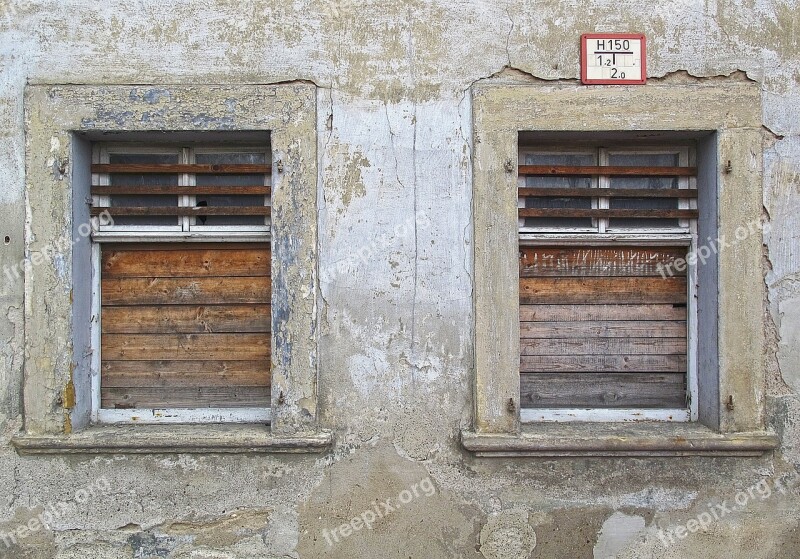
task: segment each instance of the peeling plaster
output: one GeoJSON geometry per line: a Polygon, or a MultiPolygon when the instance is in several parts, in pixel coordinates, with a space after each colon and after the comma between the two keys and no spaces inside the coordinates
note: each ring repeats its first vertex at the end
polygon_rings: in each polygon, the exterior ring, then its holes
{"type": "Polygon", "coordinates": [[[778,344],[777,358],[784,381],[791,387],[795,394],[800,394],[800,297],[781,301],[779,305],[780,326],[779,331],[780,340],[778,344]]]}
{"type": "Polygon", "coordinates": [[[598,537],[593,553],[594,559],[607,559],[615,557],[618,552],[626,548],[634,538],[635,538],[644,530],[646,522],[644,518],[639,516],[631,516],[617,511],[604,522],[598,537]]]}
{"type": "Polygon", "coordinates": [[[487,559],[527,559],[536,546],[537,540],[535,531],[528,523],[528,513],[524,510],[508,510],[491,517],[488,522],[481,531],[480,538],[480,552],[487,559]]]}

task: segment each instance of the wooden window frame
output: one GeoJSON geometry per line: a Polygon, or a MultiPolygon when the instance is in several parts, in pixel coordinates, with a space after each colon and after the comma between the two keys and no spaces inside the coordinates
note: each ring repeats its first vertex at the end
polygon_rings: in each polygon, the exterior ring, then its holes
{"type": "MultiPolygon", "coordinates": [[[[737,79],[681,82],[665,81],[638,87],[587,87],[565,82],[539,83],[505,76],[479,82],[472,87],[473,146],[474,347],[475,369],[473,426],[462,431],[462,445],[480,456],[684,456],[688,455],[757,456],[777,447],[777,437],[766,430],[765,419],[762,309],[764,288],[761,263],[761,234],[759,229],[733,247],[715,253],[713,264],[704,266],[699,288],[705,305],[698,314],[698,370],[697,421],[681,422],[644,421],[608,422],[598,415],[587,422],[523,422],[520,407],[519,342],[518,183],[519,143],[562,141],[570,146],[602,139],[613,141],[698,141],[698,183],[707,185],[698,194],[699,238],[733,238],[738,228],[761,221],[763,168],[760,88],[756,84],[737,79]]],[[[575,240],[601,240],[596,233],[572,233],[575,240]]],[[[621,235],[609,232],[602,240],[615,242],[621,235]]]]}
{"type": "MultiPolygon", "coordinates": [[[[274,85],[170,85],[161,87],[120,85],[38,85],[26,87],[26,171],[26,255],[49,254],[50,258],[39,258],[25,273],[25,327],[24,430],[13,442],[21,453],[210,452],[320,452],[332,443],[331,433],[319,427],[317,405],[318,222],[317,207],[318,169],[317,94],[315,85],[298,82],[274,85]],[[93,426],[91,380],[91,241],[81,231],[90,220],[91,145],[100,142],[204,142],[218,144],[228,137],[237,143],[268,137],[273,159],[271,204],[275,211],[271,221],[273,312],[271,415],[269,424],[237,425],[93,426]]],[[[193,238],[196,233],[103,231],[104,241],[167,240],[171,237],[193,238]]],[[[219,231],[201,236],[204,242],[264,240],[264,232],[219,231]]]]}
{"type": "MultiPolygon", "coordinates": [[[[683,422],[698,421],[697,334],[696,288],[698,278],[696,262],[687,265],[687,407],[654,409],[638,408],[617,408],[613,409],[577,407],[571,408],[520,408],[520,423],[553,422],[621,422],[644,421],[683,422]]],[[[680,220],[678,227],[646,227],[609,229],[607,218],[592,219],[593,228],[538,228],[519,226],[519,246],[606,246],[610,243],[632,243],[642,247],[671,245],[686,247],[687,253],[696,250],[698,240],[696,220],[680,220]]],[[[592,154],[598,167],[607,167],[611,154],[678,154],[679,166],[686,167],[697,164],[693,148],[685,144],[671,144],[667,142],[646,146],[618,145],[613,147],[587,146],[561,149],[553,146],[532,146],[519,144],[519,160],[522,165],[526,155],[534,153],[538,155],[592,154]]],[[[678,179],[678,189],[697,189],[696,177],[685,176],[678,179]]],[[[610,189],[609,176],[593,176],[593,188],[610,189]]],[[[696,208],[696,201],[679,200],[679,209],[696,208]]],[[[608,207],[609,198],[599,198],[599,209],[608,207]]],[[[517,183],[522,186],[525,178],[519,176],[517,183]]]]}
{"type": "MultiPolygon", "coordinates": [[[[100,221],[93,222],[92,243],[92,280],[91,325],[92,355],[91,400],[92,404],[91,423],[97,424],[269,423],[271,419],[271,408],[235,407],[185,408],[143,408],[113,409],[101,407],[102,354],[101,349],[101,308],[100,283],[102,278],[101,251],[103,245],[124,242],[160,242],[180,244],[212,240],[233,243],[271,241],[271,229],[268,216],[264,226],[225,225],[215,226],[196,225],[195,216],[180,216],[175,226],[151,225],[125,225],[105,224],[100,221]]],[[[271,151],[263,146],[247,145],[233,147],[209,144],[202,144],[185,147],[170,145],[160,147],[131,143],[100,143],[93,146],[92,163],[109,164],[111,154],[177,154],[180,164],[193,164],[197,153],[255,153],[263,151],[270,165],[272,158],[271,151]]],[[[196,175],[183,173],[178,176],[178,186],[194,186],[196,175]]],[[[92,173],[92,184],[109,186],[109,175],[105,173],[92,173]]],[[[177,207],[194,207],[194,197],[190,195],[179,195],[177,207]]],[[[104,207],[109,205],[111,196],[93,196],[94,205],[104,207]]],[[[265,179],[265,186],[271,186],[271,179],[265,179]]]]}

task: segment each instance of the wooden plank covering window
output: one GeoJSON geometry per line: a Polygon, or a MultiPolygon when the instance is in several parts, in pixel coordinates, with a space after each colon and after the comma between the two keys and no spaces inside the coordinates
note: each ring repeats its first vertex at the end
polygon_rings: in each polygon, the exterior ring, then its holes
{"type": "Polygon", "coordinates": [[[657,189],[635,188],[559,188],[537,187],[518,187],[520,197],[555,197],[559,198],[572,197],[582,197],[629,198],[697,198],[699,192],[695,189],[657,189]]]}
{"type": "Polygon", "coordinates": [[[92,195],[101,196],[126,195],[168,195],[166,196],[207,194],[220,195],[263,195],[270,196],[272,187],[260,185],[238,186],[173,186],[155,185],[151,186],[135,185],[126,185],[124,186],[92,186],[91,191],[92,195]]]}
{"type": "Polygon", "coordinates": [[[271,207],[265,206],[209,207],[205,206],[191,207],[135,207],[131,206],[123,207],[92,207],[90,213],[93,217],[108,214],[114,216],[203,216],[215,215],[226,216],[271,216],[271,207]]]}
{"type": "Polygon", "coordinates": [[[217,408],[268,407],[270,403],[271,317],[271,252],[267,243],[177,244],[138,243],[122,245],[103,244],[101,255],[101,408],[110,409],[153,408],[217,408]]]}
{"type": "Polygon", "coordinates": [[[257,164],[171,164],[147,163],[145,164],[92,164],[91,169],[92,173],[104,174],[108,173],[123,174],[243,174],[270,174],[272,169],[271,165],[257,164]]]}
{"type": "Polygon", "coordinates": [[[601,166],[541,165],[519,165],[519,174],[525,176],[630,176],[634,177],[673,176],[697,176],[697,171],[696,167],[663,166],[615,166],[611,165],[601,166]]]}
{"type": "Polygon", "coordinates": [[[641,219],[696,219],[699,215],[698,210],[688,209],[681,210],[669,209],[608,209],[604,208],[592,209],[548,208],[520,208],[517,215],[522,218],[543,218],[547,217],[554,218],[618,218],[641,219]]]}
{"type": "Polygon", "coordinates": [[[597,247],[521,246],[520,251],[520,361],[522,406],[528,408],[685,408],[687,389],[687,279],[685,274],[661,275],[665,269],[674,269],[673,262],[686,256],[686,247],[601,246],[597,247]]]}

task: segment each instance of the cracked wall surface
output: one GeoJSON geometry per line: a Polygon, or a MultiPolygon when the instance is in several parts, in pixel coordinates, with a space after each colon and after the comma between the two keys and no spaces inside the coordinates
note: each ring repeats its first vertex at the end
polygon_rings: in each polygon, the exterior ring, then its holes
{"type": "Polygon", "coordinates": [[[26,84],[130,84],[132,95],[153,105],[149,118],[156,130],[170,84],[271,84],[304,80],[317,85],[318,159],[318,418],[336,436],[332,451],[318,455],[207,455],[19,456],[7,442],[22,429],[25,305],[22,282],[3,273],[0,295],[0,557],[35,559],[367,557],[460,558],[708,557],[793,558],[800,554],[800,498],[795,487],[781,493],[773,480],[794,478],[800,463],[800,112],[800,4],[795,0],[638,2],[568,1],[291,1],[180,0],[176,1],[0,0],[0,272],[26,259],[24,92],[26,84]],[[648,36],[648,77],[670,81],[723,80],[739,71],[761,86],[764,128],[764,215],[771,227],[764,237],[764,317],[768,423],[782,439],[780,450],[762,458],[479,459],[461,449],[459,433],[473,422],[473,359],[472,165],[471,85],[482,80],[577,80],[579,34],[596,31],[636,31],[648,36]],[[662,536],[701,517],[711,504],[731,506],[748,487],[752,494],[745,506],[667,545],[662,536]],[[388,499],[396,504],[411,490],[412,498],[367,526],[352,529],[352,522],[388,499]],[[770,479],[768,498],[754,486],[770,479]],[[2,538],[30,526],[15,542],[2,538]]]}

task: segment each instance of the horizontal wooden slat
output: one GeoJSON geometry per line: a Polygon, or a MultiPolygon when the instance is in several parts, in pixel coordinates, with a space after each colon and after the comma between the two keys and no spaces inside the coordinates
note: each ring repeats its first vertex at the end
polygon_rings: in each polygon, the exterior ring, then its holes
{"type": "Polygon", "coordinates": [[[166,306],[107,306],[102,309],[102,334],[151,333],[265,333],[271,330],[270,305],[222,305],[200,306],[164,305],[166,306]]]}
{"type": "Polygon", "coordinates": [[[242,186],[153,186],[131,185],[121,185],[117,186],[91,186],[91,194],[99,196],[130,195],[227,195],[263,195],[267,196],[271,194],[271,187],[262,185],[242,186]]]}
{"type": "Polygon", "coordinates": [[[556,197],[560,198],[575,197],[590,197],[595,198],[599,197],[616,198],[671,198],[688,199],[697,198],[698,193],[697,189],[673,189],[669,188],[655,189],[591,188],[547,188],[519,187],[519,197],[556,197]]]}
{"type": "Polygon", "coordinates": [[[597,337],[613,338],[620,337],[665,337],[670,338],[686,336],[686,323],[681,321],[578,321],[574,322],[520,322],[520,338],[574,338],[597,337]]]}
{"type": "Polygon", "coordinates": [[[229,216],[250,215],[260,215],[267,216],[271,215],[271,207],[267,206],[214,206],[192,207],[164,206],[142,207],[119,207],[105,207],[93,206],[90,210],[91,216],[98,216],[105,213],[115,216],[192,216],[215,215],[229,216]]]}
{"type": "MultiPolygon", "coordinates": [[[[687,247],[637,247],[629,246],[607,247],[541,247],[525,246],[519,248],[520,277],[557,276],[661,276],[662,270],[665,276],[677,260],[687,255],[687,247]]],[[[684,272],[671,275],[685,275],[685,267],[684,272]]]]}
{"type": "Polygon", "coordinates": [[[640,219],[696,219],[699,214],[698,210],[688,209],[582,209],[560,208],[519,208],[518,216],[524,218],[541,218],[545,217],[554,218],[617,218],[640,219]]]}
{"type": "Polygon", "coordinates": [[[216,250],[220,251],[233,250],[246,250],[271,251],[271,246],[269,241],[226,242],[196,242],[186,243],[164,242],[126,242],[116,243],[106,246],[121,250],[130,250],[143,251],[156,250],[160,251],[167,250],[216,250]]]}
{"type": "Polygon", "coordinates": [[[243,248],[228,250],[205,248],[195,248],[182,243],[181,247],[159,250],[140,250],[107,245],[102,247],[102,276],[106,278],[139,277],[196,277],[219,276],[233,277],[250,276],[270,276],[271,254],[268,250],[243,248]]]}
{"type": "Polygon", "coordinates": [[[520,278],[520,304],[634,304],[687,303],[687,285],[686,278],[678,277],[660,278],[634,278],[626,277],[604,278],[593,277],[579,278],[520,278]]]}
{"type": "Polygon", "coordinates": [[[102,305],[186,305],[237,304],[248,303],[265,304],[271,301],[271,279],[267,277],[208,277],[204,278],[143,278],[103,279],[101,289],[102,305]]]}
{"type": "Polygon", "coordinates": [[[243,174],[270,174],[273,166],[260,164],[93,164],[90,172],[101,174],[109,173],[126,174],[243,174]]]}
{"type": "Polygon", "coordinates": [[[270,364],[268,360],[248,361],[172,361],[167,360],[155,361],[117,361],[105,360],[102,366],[102,387],[169,387],[236,386],[261,386],[268,387],[270,383],[270,364]]]}
{"type": "Polygon", "coordinates": [[[520,321],[537,322],[564,321],[627,320],[649,321],[654,320],[686,320],[687,312],[686,306],[682,304],[677,306],[671,304],[641,305],[621,305],[617,304],[601,305],[588,305],[584,304],[566,305],[520,305],[520,321]]]}
{"type": "Polygon", "coordinates": [[[266,334],[107,334],[102,336],[101,347],[103,360],[151,361],[156,360],[187,360],[191,361],[204,360],[239,361],[270,360],[270,336],[266,334]]]}
{"type": "Polygon", "coordinates": [[[611,374],[560,373],[556,374],[521,374],[521,407],[526,408],[571,408],[582,407],[613,408],[686,408],[686,395],[685,376],[681,374],[611,374]]]}
{"type": "Polygon", "coordinates": [[[649,167],[639,166],[564,166],[542,165],[520,165],[518,170],[519,176],[643,176],[647,177],[662,176],[697,176],[697,167],[663,167],[653,166],[649,167]]]}
{"type": "Polygon", "coordinates": [[[630,337],[626,338],[558,338],[520,339],[520,351],[522,356],[565,356],[596,355],[685,355],[687,351],[687,342],[685,337],[679,338],[663,338],[630,337]]]}
{"type": "Polygon", "coordinates": [[[243,407],[270,407],[270,389],[266,387],[215,387],[173,388],[101,388],[101,407],[107,409],[156,408],[220,408],[243,407]]]}
{"type": "Polygon", "coordinates": [[[521,372],[583,372],[587,373],[604,372],[676,372],[685,373],[687,369],[686,355],[647,355],[636,354],[632,355],[601,355],[521,356],[521,372]]]}

